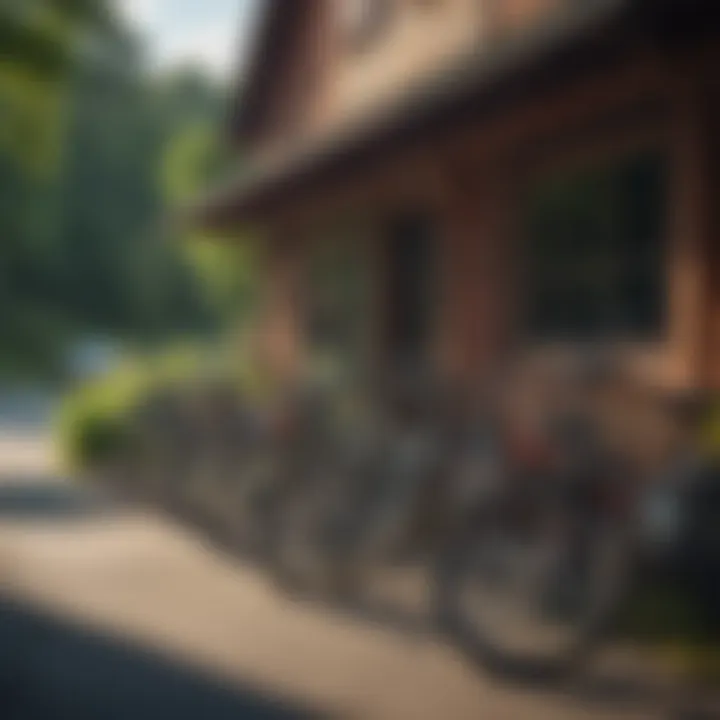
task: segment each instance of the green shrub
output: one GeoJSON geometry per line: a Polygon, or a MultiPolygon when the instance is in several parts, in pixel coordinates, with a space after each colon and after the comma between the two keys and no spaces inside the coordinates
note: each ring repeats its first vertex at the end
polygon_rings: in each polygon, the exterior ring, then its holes
{"type": "Polygon", "coordinates": [[[176,347],[148,357],[136,358],[127,362],[119,369],[99,379],[76,388],[65,398],[58,417],[57,432],[60,454],[69,470],[75,471],[99,468],[115,459],[137,437],[139,412],[163,392],[202,392],[204,388],[217,387],[218,382],[231,393],[260,400],[266,395],[269,382],[255,365],[237,348],[212,348],[208,350],[189,345],[176,347]]]}
{"type": "Polygon", "coordinates": [[[137,366],[128,366],[115,373],[77,388],[67,396],[61,406],[57,427],[57,436],[63,461],[72,470],[86,470],[100,467],[116,458],[126,447],[132,436],[132,416],[137,406],[151,391],[154,381],[151,373],[137,366]]]}

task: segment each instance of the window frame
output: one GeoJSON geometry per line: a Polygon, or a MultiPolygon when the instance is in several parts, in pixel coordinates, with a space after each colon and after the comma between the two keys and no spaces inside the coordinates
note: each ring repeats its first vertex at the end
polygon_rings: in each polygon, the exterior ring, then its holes
{"type": "MultiPolygon", "coordinates": [[[[666,260],[662,275],[666,296],[664,324],[655,338],[633,338],[623,343],[616,343],[628,363],[643,372],[662,375],[673,366],[678,332],[676,311],[672,295],[677,280],[674,265],[674,258],[677,251],[674,200],[677,183],[675,168],[677,149],[672,115],[666,111],[661,99],[647,98],[629,106],[617,107],[591,124],[574,124],[529,136],[517,146],[510,159],[513,168],[515,207],[521,207],[531,188],[545,177],[580,172],[589,168],[621,162],[629,156],[646,153],[656,153],[664,157],[667,169],[666,184],[666,216],[664,238],[666,260]]],[[[514,306],[516,343],[550,351],[569,346],[567,341],[529,337],[525,332],[529,298],[525,292],[524,274],[519,270],[522,262],[516,262],[515,281],[516,292],[514,306]]],[[[516,258],[522,258],[524,239],[520,213],[514,213],[510,220],[513,252],[516,258]]],[[[571,345],[587,344],[579,341],[571,345]]]]}

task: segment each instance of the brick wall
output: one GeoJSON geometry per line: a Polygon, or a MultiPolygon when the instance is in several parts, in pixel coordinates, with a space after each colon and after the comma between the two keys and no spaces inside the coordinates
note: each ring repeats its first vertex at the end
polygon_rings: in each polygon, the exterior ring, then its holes
{"type": "Polygon", "coordinates": [[[717,89],[711,94],[709,85],[716,60],[686,63],[680,72],[652,52],[640,49],[624,63],[554,86],[502,113],[491,114],[389,157],[376,166],[299,201],[284,222],[311,229],[318,219],[350,212],[380,220],[390,210],[418,205],[434,209],[442,229],[438,320],[434,342],[438,367],[469,384],[480,378],[517,339],[517,316],[522,303],[517,212],[527,179],[556,167],[572,167],[649,147],[662,150],[668,159],[670,183],[666,269],[669,315],[665,332],[656,343],[638,345],[632,353],[636,362],[658,378],[678,384],[709,382],[720,384],[720,297],[716,259],[718,246],[717,195],[718,151],[712,130],[717,111],[717,89]],[[655,109],[638,113],[638,107],[655,109]]]}

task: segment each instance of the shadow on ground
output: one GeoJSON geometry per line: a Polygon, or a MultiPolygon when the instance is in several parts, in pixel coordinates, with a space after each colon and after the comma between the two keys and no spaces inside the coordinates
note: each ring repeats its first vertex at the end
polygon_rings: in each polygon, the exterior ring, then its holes
{"type": "Polygon", "coordinates": [[[318,713],[240,683],[226,685],[172,659],[134,646],[121,640],[102,636],[82,627],[56,619],[6,600],[0,600],[0,717],[6,720],[161,720],[168,718],[175,720],[295,720],[321,717],[318,713]]]}
{"type": "Polygon", "coordinates": [[[51,477],[38,477],[14,475],[10,476],[0,476],[0,520],[48,520],[87,519],[101,515],[113,513],[113,507],[108,497],[100,491],[90,488],[59,481],[51,477]]]}
{"type": "MultiPolygon", "coordinates": [[[[524,692],[531,691],[541,696],[563,696],[578,704],[579,708],[619,713],[635,712],[665,720],[720,720],[720,715],[715,709],[705,710],[705,701],[683,691],[680,685],[668,684],[650,674],[628,672],[629,668],[617,669],[597,668],[590,657],[578,660],[577,666],[567,666],[544,662],[520,659],[503,661],[490,657],[479,647],[470,634],[457,627],[446,626],[430,617],[404,607],[402,602],[385,601],[358,596],[352,599],[331,597],[307,588],[300,588],[279,584],[277,589],[299,602],[309,604],[323,612],[342,615],[380,626],[392,632],[413,636],[436,636],[452,644],[479,674],[492,677],[495,682],[524,692]]],[[[264,559],[234,545],[208,520],[183,518],[186,525],[195,527],[218,552],[247,564],[263,567],[264,559]]],[[[615,645],[619,639],[611,633],[606,640],[609,647],[615,645]]],[[[604,644],[600,642],[598,655],[602,655],[604,644]]],[[[429,577],[426,589],[432,593],[429,577]]]]}
{"type": "MultiPolygon", "coordinates": [[[[318,717],[318,713],[241,684],[229,687],[169,658],[90,631],[0,598],[0,720],[92,719],[127,720],[242,719],[279,720],[318,717]]],[[[492,669],[497,682],[542,694],[570,694],[582,707],[626,710],[630,707],[653,712],[653,716],[679,718],[709,718],[717,716],[668,711],[667,696],[658,685],[619,675],[599,675],[591,671],[571,681],[554,667],[522,663],[492,669]]],[[[0,477],[0,520],[41,521],[85,521],[122,511],[123,506],[101,489],[67,483],[48,477],[0,477]]],[[[306,592],[294,596],[327,612],[343,614],[405,634],[423,635],[439,632],[428,617],[410,611],[398,604],[363,600],[341,601],[306,592]]],[[[244,552],[226,539],[212,523],[177,517],[177,513],[169,513],[187,527],[195,527],[216,549],[245,563],[263,565],[263,559],[244,552]]],[[[446,627],[444,635],[482,672],[488,672],[488,662],[468,638],[446,627]]]]}

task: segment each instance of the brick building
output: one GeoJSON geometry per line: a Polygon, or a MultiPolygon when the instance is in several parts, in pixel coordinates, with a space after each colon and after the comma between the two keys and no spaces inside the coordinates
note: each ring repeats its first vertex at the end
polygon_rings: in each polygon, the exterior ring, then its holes
{"type": "Polygon", "coordinates": [[[456,380],[473,383],[513,348],[611,338],[623,340],[630,359],[663,379],[682,384],[720,384],[720,2],[706,0],[266,0],[249,74],[239,91],[231,125],[232,139],[250,160],[242,177],[210,193],[199,205],[203,223],[222,228],[249,222],[263,234],[265,297],[262,320],[269,359],[282,371],[291,371],[318,346],[332,349],[341,357],[379,362],[421,362],[456,380]]]}

